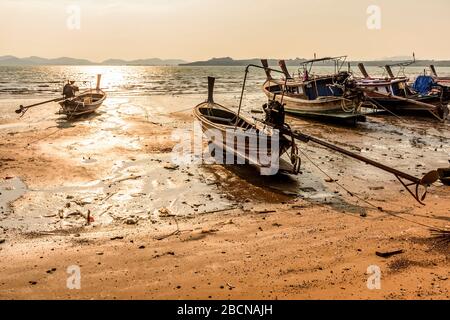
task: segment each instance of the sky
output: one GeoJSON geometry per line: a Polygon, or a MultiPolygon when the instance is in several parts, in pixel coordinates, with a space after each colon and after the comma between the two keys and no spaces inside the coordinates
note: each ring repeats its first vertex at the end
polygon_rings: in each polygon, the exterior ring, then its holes
{"type": "Polygon", "coordinates": [[[181,59],[192,61],[229,56],[237,59],[266,57],[271,58],[308,58],[313,56],[348,55],[353,60],[375,59],[398,56],[407,56],[415,52],[418,59],[450,59],[450,43],[445,35],[450,29],[450,0],[285,0],[81,0],[75,1],[57,0],[0,0],[0,55],[12,55],[20,57],[37,56],[52,58],[64,56],[88,59],[99,62],[109,58],[132,59],[148,58],[181,59]]]}

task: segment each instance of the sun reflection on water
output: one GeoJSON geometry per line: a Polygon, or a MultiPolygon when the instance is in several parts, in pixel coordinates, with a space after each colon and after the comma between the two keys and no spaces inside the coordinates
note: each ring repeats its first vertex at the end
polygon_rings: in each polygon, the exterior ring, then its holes
{"type": "MultiPolygon", "coordinates": [[[[148,96],[169,94],[173,95],[196,94],[206,95],[207,89],[207,77],[212,76],[216,77],[215,93],[231,93],[239,95],[241,91],[245,67],[213,67],[163,66],[18,66],[16,67],[0,67],[0,97],[8,95],[16,96],[23,95],[41,96],[49,98],[61,93],[65,82],[69,80],[75,80],[77,85],[82,89],[96,88],[96,74],[102,74],[101,88],[110,95],[121,96],[148,96]]],[[[248,79],[246,92],[256,92],[262,94],[260,88],[265,77],[263,70],[254,70],[248,75],[248,79]]],[[[414,76],[423,72],[423,67],[412,67],[407,70],[414,76]]],[[[376,75],[382,69],[368,67],[369,73],[376,75]]],[[[442,75],[450,75],[450,68],[439,68],[442,75]]],[[[329,67],[318,68],[318,72],[325,73],[329,72],[329,67]]]]}

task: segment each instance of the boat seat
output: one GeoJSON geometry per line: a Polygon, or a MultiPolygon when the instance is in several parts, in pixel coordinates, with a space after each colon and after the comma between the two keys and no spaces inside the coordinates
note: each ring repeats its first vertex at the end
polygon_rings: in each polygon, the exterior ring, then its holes
{"type": "Polygon", "coordinates": [[[208,119],[209,120],[214,121],[218,121],[227,123],[231,123],[234,121],[228,118],[219,117],[215,116],[204,115],[204,117],[208,119]]]}
{"type": "Polygon", "coordinates": [[[93,101],[92,97],[86,97],[83,99],[83,103],[86,104],[91,104],[93,101]]]}

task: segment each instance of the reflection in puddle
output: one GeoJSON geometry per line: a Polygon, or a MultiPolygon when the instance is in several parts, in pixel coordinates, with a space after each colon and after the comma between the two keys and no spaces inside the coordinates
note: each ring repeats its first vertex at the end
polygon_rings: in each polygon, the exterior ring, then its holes
{"type": "Polygon", "coordinates": [[[0,213],[1,213],[0,217],[6,216],[11,211],[10,207],[10,203],[11,203],[23,196],[27,191],[27,187],[20,178],[15,177],[7,179],[0,183],[0,213]]]}

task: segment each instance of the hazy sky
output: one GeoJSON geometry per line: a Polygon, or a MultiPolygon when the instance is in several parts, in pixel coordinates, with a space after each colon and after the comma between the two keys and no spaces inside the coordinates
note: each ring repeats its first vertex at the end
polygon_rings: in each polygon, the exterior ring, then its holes
{"type": "Polygon", "coordinates": [[[320,56],[348,54],[351,59],[370,59],[411,54],[414,50],[418,58],[450,59],[450,42],[445,34],[450,31],[450,0],[444,0],[277,0],[81,0],[77,1],[33,0],[0,0],[0,56],[9,54],[21,57],[33,55],[51,58],[66,56],[89,59],[99,61],[109,58],[135,59],[156,57],[195,60],[227,56],[238,58],[269,57],[278,58],[312,57],[315,52],[320,56]],[[367,10],[372,4],[381,8],[381,30],[370,30],[367,26],[368,15],[367,10]],[[72,5],[78,5],[81,11],[80,29],[71,30],[68,25],[74,26],[72,5]]]}

